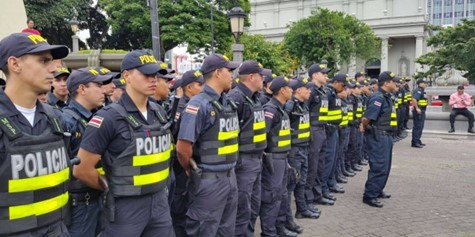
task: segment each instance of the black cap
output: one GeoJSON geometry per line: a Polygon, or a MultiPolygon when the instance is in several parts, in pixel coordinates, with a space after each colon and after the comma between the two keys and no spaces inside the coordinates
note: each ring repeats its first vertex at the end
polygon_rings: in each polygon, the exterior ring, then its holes
{"type": "Polygon", "coordinates": [[[399,83],[401,82],[401,78],[397,76],[395,76],[393,80],[394,82],[399,83]]]}
{"type": "Polygon", "coordinates": [[[56,78],[62,75],[64,75],[69,76],[70,74],[69,70],[67,69],[69,68],[63,67],[57,67],[55,71],[54,76],[56,78]]]}
{"type": "Polygon", "coordinates": [[[168,68],[168,64],[164,63],[165,62],[158,61],[159,67],[160,65],[160,69],[157,73],[157,75],[159,78],[163,78],[168,80],[172,80],[176,77],[175,76],[171,74],[174,74],[175,72],[175,70],[168,68]]]}
{"type": "Polygon", "coordinates": [[[340,82],[345,83],[343,84],[347,87],[350,87],[349,80],[349,78],[347,74],[339,73],[338,73],[332,78],[332,82],[340,82]]]}
{"type": "Polygon", "coordinates": [[[421,78],[422,79],[418,79],[416,83],[419,85],[421,83],[429,83],[427,81],[421,78]]]}
{"type": "Polygon", "coordinates": [[[403,77],[402,80],[406,82],[412,81],[411,80],[411,79],[407,77],[403,77]]]}
{"type": "Polygon", "coordinates": [[[378,77],[378,82],[384,82],[393,80],[393,82],[396,75],[392,72],[390,71],[385,71],[381,73],[380,74],[378,77]]]}
{"type": "Polygon", "coordinates": [[[272,74],[264,76],[264,83],[268,83],[272,81],[276,76],[277,78],[277,75],[275,74],[272,74]]]}
{"type": "Polygon", "coordinates": [[[124,78],[121,78],[117,79],[113,79],[112,81],[116,87],[117,88],[119,88],[124,89],[126,86],[126,80],[124,78]]]}
{"type": "Polygon", "coordinates": [[[0,68],[4,68],[7,63],[9,56],[20,57],[26,54],[30,54],[43,52],[50,51],[53,59],[60,59],[65,57],[69,54],[69,50],[66,46],[62,45],[50,45],[44,38],[39,35],[27,33],[13,33],[0,41],[0,68]]]}
{"type": "Polygon", "coordinates": [[[94,67],[92,68],[99,72],[99,74],[106,76],[111,78],[111,81],[106,81],[108,82],[102,84],[109,84],[114,79],[120,79],[121,77],[121,73],[115,72],[110,71],[109,69],[101,66],[97,66],[99,67],[94,67]]]}
{"type": "Polygon", "coordinates": [[[365,76],[365,73],[363,72],[358,72],[355,74],[355,78],[362,77],[360,76],[365,76]]]}
{"type": "Polygon", "coordinates": [[[182,86],[182,82],[184,82],[180,79],[176,79],[174,80],[173,80],[170,82],[172,85],[170,89],[171,90],[173,91],[182,86]]]}
{"type": "Polygon", "coordinates": [[[135,50],[126,54],[122,62],[121,68],[121,72],[125,70],[137,69],[141,72],[146,75],[153,75],[157,74],[160,70],[162,70],[154,56],[148,53],[147,51],[143,50],[135,50]]]}
{"type": "Polygon", "coordinates": [[[225,56],[220,54],[212,54],[208,56],[207,56],[204,61],[201,67],[200,71],[205,75],[217,69],[223,68],[227,68],[231,70],[234,70],[239,67],[240,63],[239,62],[231,61],[225,56]]]}
{"type": "Polygon", "coordinates": [[[197,82],[201,84],[205,83],[204,82],[204,79],[200,71],[196,70],[190,70],[186,72],[185,72],[182,77],[181,80],[181,87],[183,88],[187,86],[189,84],[193,82],[197,82]]]}
{"type": "Polygon", "coordinates": [[[367,85],[371,85],[376,84],[378,83],[378,79],[373,79],[375,78],[368,80],[367,85]]]}
{"type": "Polygon", "coordinates": [[[67,88],[69,92],[74,92],[80,87],[78,86],[82,84],[84,85],[90,82],[95,82],[103,84],[108,84],[112,79],[110,75],[106,75],[102,74],[94,68],[79,68],[81,69],[74,70],[69,76],[66,85],[67,83],[67,88]]]}
{"type": "Polygon", "coordinates": [[[325,67],[327,66],[323,64],[314,64],[309,68],[308,73],[309,77],[312,77],[313,74],[317,72],[327,73],[331,70],[325,67]]]}
{"type": "Polygon", "coordinates": [[[270,90],[273,92],[277,92],[278,91],[282,88],[288,86],[292,88],[294,88],[297,83],[297,81],[295,80],[291,80],[288,78],[283,76],[279,76],[275,78],[274,78],[270,86],[270,90]]]}
{"type": "Polygon", "coordinates": [[[299,89],[297,88],[304,87],[309,88],[313,87],[314,84],[311,82],[310,82],[308,78],[304,77],[297,77],[297,78],[293,80],[291,80],[296,82],[294,86],[291,88],[294,90],[299,89]]]}
{"type": "Polygon", "coordinates": [[[239,68],[239,75],[244,75],[249,74],[258,73],[264,76],[266,76],[272,74],[272,71],[269,69],[263,68],[262,64],[258,63],[257,61],[251,60],[247,60],[243,62],[239,68]]]}

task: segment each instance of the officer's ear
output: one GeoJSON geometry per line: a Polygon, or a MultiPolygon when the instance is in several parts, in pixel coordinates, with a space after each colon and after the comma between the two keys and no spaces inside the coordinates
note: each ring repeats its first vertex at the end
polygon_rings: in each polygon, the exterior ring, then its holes
{"type": "Polygon", "coordinates": [[[124,70],[122,73],[123,78],[126,80],[126,84],[128,84],[130,80],[130,78],[131,72],[128,70],[124,70]]]}
{"type": "Polygon", "coordinates": [[[86,86],[84,84],[80,84],[77,90],[79,94],[80,93],[81,94],[85,94],[85,90],[86,86]]]}

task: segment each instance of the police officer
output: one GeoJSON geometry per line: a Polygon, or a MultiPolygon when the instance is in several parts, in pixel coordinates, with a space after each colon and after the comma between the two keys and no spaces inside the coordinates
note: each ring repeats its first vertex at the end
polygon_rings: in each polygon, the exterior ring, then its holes
{"type": "MultiPolygon", "coordinates": [[[[66,123],[67,131],[71,134],[68,151],[71,158],[77,155],[82,137],[86,128],[87,123],[92,116],[92,111],[102,106],[105,100],[103,84],[108,84],[112,79],[112,75],[102,75],[93,68],[82,68],[72,72],[67,81],[67,89],[70,93],[71,99],[69,105],[63,108],[63,119],[66,123]]],[[[73,180],[70,190],[71,220],[68,229],[72,237],[93,236],[97,236],[96,230],[100,230],[100,208],[99,203],[100,191],[89,187],[74,179],[73,180]]]]}
{"type": "Polygon", "coordinates": [[[25,33],[13,33],[0,41],[0,68],[6,76],[8,83],[8,87],[0,92],[0,113],[3,121],[0,125],[0,183],[0,213],[0,236],[69,236],[62,219],[65,214],[65,206],[68,201],[67,185],[69,177],[68,159],[63,131],[59,118],[62,114],[50,106],[37,101],[38,94],[50,91],[56,67],[52,60],[64,58],[68,55],[68,47],[61,45],[50,45],[41,36],[25,33]],[[39,166],[40,161],[44,166],[39,166]]]}
{"type": "Polygon", "coordinates": [[[272,75],[268,75],[264,76],[264,81],[263,88],[260,93],[259,99],[261,104],[263,105],[267,103],[273,96],[273,94],[271,90],[269,89],[272,81],[276,76],[275,74],[270,74],[272,75]]]}
{"type": "MultiPolygon", "coordinates": [[[[188,204],[188,191],[186,187],[188,180],[187,176],[180,164],[176,160],[173,163],[173,171],[175,175],[175,187],[174,192],[169,195],[174,195],[170,205],[172,219],[175,232],[178,237],[186,236],[186,215],[188,204]]],[[[183,96],[179,100],[175,118],[177,122],[174,126],[173,136],[176,141],[180,124],[180,117],[192,97],[200,93],[203,89],[204,79],[200,71],[196,70],[191,70],[184,73],[181,79],[175,82],[175,85],[179,85],[183,90],[183,96]]]]}
{"type": "MultiPolygon", "coordinates": [[[[103,87],[105,95],[105,100],[103,106],[97,109],[93,110],[93,113],[97,112],[97,110],[112,103],[113,102],[111,98],[116,88],[116,86],[114,82],[113,84],[111,79],[110,81],[107,81],[107,84],[103,84],[103,87]]],[[[118,79],[122,78],[120,73],[110,71],[109,69],[101,66],[91,68],[93,69],[101,75],[112,78],[113,79],[118,79]]]]}
{"type": "Polygon", "coordinates": [[[308,151],[310,139],[310,116],[308,107],[306,104],[310,97],[311,89],[315,85],[303,76],[296,79],[296,85],[292,88],[294,92],[292,99],[286,102],[284,109],[289,115],[291,126],[291,150],[288,160],[289,166],[293,169],[289,169],[289,181],[287,186],[288,196],[288,208],[286,220],[286,228],[297,233],[302,233],[303,229],[296,224],[293,220],[292,213],[290,206],[291,198],[291,194],[294,193],[296,205],[296,211],[295,218],[300,219],[304,218],[315,219],[320,217],[320,211],[306,202],[305,197],[305,188],[307,179],[308,161],[308,151]]]}
{"type": "Polygon", "coordinates": [[[362,158],[361,157],[362,136],[358,130],[359,125],[363,114],[363,104],[361,94],[361,87],[364,85],[357,82],[353,85],[351,89],[351,93],[348,97],[348,105],[352,107],[353,118],[349,120],[348,126],[350,130],[348,149],[345,156],[345,163],[343,171],[343,175],[350,177],[356,176],[352,167],[354,164],[358,164],[362,158]]]}
{"type": "Polygon", "coordinates": [[[427,86],[427,82],[423,79],[417,79],[417,88],[413,91],[412,98],[412,102],[413,108],[412,112],[413,116],[413,122],[412,137],[411,146],[417,148],[422,148],[426,145],[421,141],[422,132],[424,127],[425,117],[425,113],[428,102],[425,91],[424,90],[427,86]]]}
{"type": "Polygon", "coordinates": [[[368,178],[365,185],[365,189],[362,202],[374,207],[383,207],[383,205],[377,198],[391,198],[390,194],[383,191],[388,179],[391,166],[393,142],[392,139],[392,133],[396,131],[397,126],[396,113],[394,105],[391,99],[390,93],[394,91],[396,86],[394,80],[395,74],[389,71],[385,71],[380,74],[378,78],[378,90],[372,94],[367,103],[367,109],[360,125],[359,130],[365,134],[369,155],[369,164],[370,168],[368,172],[368,178]]]}
{"type": "Polygon", "coordinates": [[[290,231],[285,228],[285,217],[287,213],[287,180],[286,175],[288,154],[291,148],[291,134],[290,121],[288,115],[283,109],[284,104],[292,97],[292,89],[295,85],[297,81],[290,81],[288,77],[279,76],[274,78],[269,88],[273,93],[273,97],[264,107],[267,137],[267,145],[264,155],[264,167],[262,173],[261,205],[259,214],[261,222],[261,236],[297,236],[297,233],[290,231]]]}
{"type": "Polygon", "coordinates": [[[271,70],[263,68],[261,64],[253,60],[249,60],[243,62],[239,69],[239,82],[236,86],[228,95],[237,105],[237,110],[240,128],[239,141],[239,156],[235,171],[237,180],[238,190],[238,207],[237,211],[235,236],[253,236],[255,228],[255,224],[260,206],[261,194],[261,157],[263,152],[267,145],[266,136],[266,127],[263,107],[259,100],[259,92],[263,87],[263,77],[271,75],[271,70]]]}
{"type": "Polygon", "coordinates": [[[63,67],[57,67],[55,72],[51,90],[48,94],[47,98],[48,104],[56,108],[61,109],[67,105],[69,101],[68,94],[68,92],[66,84],[67,79],[70,74],[69,70],[67,68],[63,67]]]}
{"type": "Polygon", "coordinates": [[[142,50],[130,51],[124,58],[121,67],[123,77],[126,81],[126,91],[117,103],[113,103],[97,112],[87,125],[78,155],[81,160],[80,165],[75,167],[73,174],[82,182],[92,188],[99,190],[106,190],[106,203],[104,209],[105,220],[101,235],[108,236],[174,236],[165,187],[169,172],[169,160],[172,147],[172,140],[170,131],[163,128],[167,122],[164,110],[148,100],[156,90],[156,74],[160,69],[155,58],[142,50]],[[100,160],[103,164],[107,183],[101,181],[100,175],[95,167],[100,160]]]}
{"type": "Polygon", "coordinates": [[[167,64],[160,61],[158,62],[159,64],[161,69],[160,70],[157,74],[158,79],[157,82],[157,89],[154,95],[154,99],[169,113],[171,109],[171,101],[169,100],[170,96],[170,89],[171,85],[170,81],[171,81],[176,77],[172,74],[175,73],[175,70],[169,69],[167,64]]]}
{"type": "Polygon", "coordinates": [[[311,89],[311,94],[308,102],[310,114],[311,136],[309,148],[308,166],[307,179],[305,191],[305,197],[308,205],[314,203],[325,205],[333,205],[335,201],[325,198],[322,193],[321,180],[325,164],[325,152],[324,148],[326,139],[326,132],[328,105],[328,99],[324,88],[326,84],[329,70],[324,64],[314,64],[309,68],[308,73],[311,80],[315,85],[311,89]]]}
{"type": "Polygon", "coordinates": [[[120,99],[121,95],[125,92],[126,85],[124,84],[126,83],[125,79],[121,78],[116,78],[112,80],[112,83],[114,83],[115,87],[113,94],[110,97],[110,99],[112,102],[116,102],[120,99]]]}
{"type": "Polygon", "coordinates": [[[409,105],[410,107],[409,102],[413,101],[412,100],[412,95],[411,90],[409,86],[409,82],[412,80],[409,78],[405,78],[404,83],[404,90],[405,94],[404,99],[405,104],[404,105],[405,109],[404,110],[405,113],[403,123],[403,128],[408,129],[407,123],[409,119],[409,111],[410,113],[409,105]]]}
{"type": "Polygon", "coordinates": [[[206,57],[201,68],[206,83],[202,92],[190,99],[187,106],[181,115],[180,129],[178,134],[177,151],[179,162],[189,176],[190,180],[188,187],[188,192],[190,196],[190,205],[187,212],[186,231],[187,236],[234,236],[237,207],[237,187],[234,169],[237,159],[239,147],[238,143],[239,123],[234,104],[227,99],[223,92],[231,88],[232,71],[238,67],[240,63],[229,61],[225,56],[218,54],[213,54],[206,57]]]}
{"type": "Polygon", "coordinates": [[[337,183],[347,183],[348,179],[343,175],[343,171],[345,170],[345,166],[346,154],[348,150],[349,139],[350,133],[349,123],[353,118],[353,104],[349,102],[348,97],[350,93],[350,88],[352,88],[356,85],[353,83],[349,83],[349,87],[342,90],[338,95],[341,100],[342,120],[338,128],[338,132],[339,140],[337,145],[336,168],[334,174],[333,179],[335,179],[337,183]]]}

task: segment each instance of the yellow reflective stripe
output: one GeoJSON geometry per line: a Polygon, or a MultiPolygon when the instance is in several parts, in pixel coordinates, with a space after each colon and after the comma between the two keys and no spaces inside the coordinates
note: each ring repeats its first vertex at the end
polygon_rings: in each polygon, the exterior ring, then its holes
{"type": "Polygon", "coordinates": [[[397,121],[391,121],[390,124],[390,126],[394,127],[397,126],[397,121]]]}
{"type": "Polygon", "coordinates": [[[28,178],[19,179],[13,180],[9,180],[8,183],[9,193],[23,192],[28,191],[32,191],[56,186],[68,180],[70,175],[68,167],[62,171],[46,175],[28,178]]]}
{"type": "Polygon", "coordinates": [[[298,134],[298,139],[307,138],[311,137],[310,136],[310,132],[306,132],[304,133],[298,134]]]}
{"type": "Polygon", "coordinates": [[[97,170],[99,174],[104,176],[105,174],[105,172],[103,168],[102,167],[100,168],[95,169],[97,170]]]}
{"type": "Polygon", "coordinates": [[[310,123],[308,122],[304,123],[299,124],[298,129],[305,129],[310,127],[310,123]]]}
{"type": "Polygon", "coordinates": [[[168,150],[158,153],[147,155],[134,156],[133,159],[133,166],[144,166],[158,163],[163,162],[169,159],[170,158],[171,148],[168,149],[168,150]]]}
{"type": "Polygon", "coordinates": [[[332,116],[327,116],[327,120],[325,121],[331,121],[338,120],[342,119],[342,116],[340,115],[334,115],[332,116]]]}
{"type": "Polygon", "coordinates": [[[233,130],[235,131],[223,132],[219,132],[218,135],[218,139],[219,141],[228,140],[235,138],[239,137],[238,136],[238,132],[239,134],[238,130],[233,130]]]}
{"type": "Polygon", "coordinates": [[[258,122],[253,124],[253,130],[257,130],[265,128],[265,121],[260,121],[262,122],[258,122]]]}
{"type": "Polygon", "coordinates": [[[283,130],[279,130],[279,136],[283,136],[290,135],[291,132],[290,129],[281,129],[283,130]]]}
{"type": "Polygon", "coordinates": [[[320,110],[318,111],[323,112],[328,112],[328,108],[326,107],[320,107],[320,110]]]}
{"type": "Polygon", "coordinates": [[[284,140],[282,141],[278,141],[278,147],[282,147],[287,146],[291,144],[291,140],[284,140]]]}
{"type": "Polygon", "coordinates": [[[328,115],[338,115],[342,113],[342,111],[340,110],[332,110],[328,112],[328,115]]]}
{"type": "Polygon", "coordinates": [[[317,120],[322,121],[328,121],[328,116],[319,116],[319,119],[317,120]]]}
{"type": "Polygon", "coordinates": [[[69,195],[67,191],[65,193],[47,200],[42,201],[29,204],[14,206],[9,207],[9,219],[11,220],[18,219],[30,216],[37,216],[49,213],[61,208],[68,202],[69,195]]]}
{"type": "Polygon", "coordinates": [[[391,118],[396,118],[396,113],[392,112],[391,114],[391,118]]]}
{"type": "Polygon", "coordinates": [[[362,112],[364,110],[361,108],[357,108],[357,112],[362,112]]]}
{"type": "Polygon", "coordinates": [[[419,99],[418,104],[422,106],[427,106],[428,102],[426,99],[422,99],[424,100],[420,100],[419,99]]]}
{"type": "Polygon", "coordinates": [[[157,183],[166,179],[169,175],[169,168],[166,168],[166,169],[156,172],[152,173],[134,176],[133,177],[134,186],[139,186],[152,184],[157,183]]]}
{"type": "Polygon", "coordinates": [[[256,135],[253,137],[253,141],[254,143],[258,142],[262,142],[262,141],[266,140],[266,133],[258,135],[256,135]]]}
{"type": "Polygon", "coordinates": [[[222,155],[231,154],[237,152],[239,147],[238,148],[238,144],[232,144],[234,145],[230,145],[218,148],[218,155],[222,155]]]}

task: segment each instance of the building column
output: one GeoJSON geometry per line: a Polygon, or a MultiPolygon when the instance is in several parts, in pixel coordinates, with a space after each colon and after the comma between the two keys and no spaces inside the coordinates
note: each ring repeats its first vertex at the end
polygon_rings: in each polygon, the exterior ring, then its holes
{"type": "Polygon", "coordinates": [[[388,63],[389,65],[388,58],[388,41],[389,37],[385,36],[384,37],[380,37],[382,41],[381,48],[381,69],[380,67],[381,72],[389,70],[388,69],[388,63]]]}
{"type": "MultiPolygon", "coordinates": [[[[424,39],[423,35],[416,35],[416,42],[415,55],[415,59],[423,55],[424,39]]],[[[418,72],[422,71],[422,68],[420,64],[416,63],[415,66],[415,71],[418,72]]]]}

